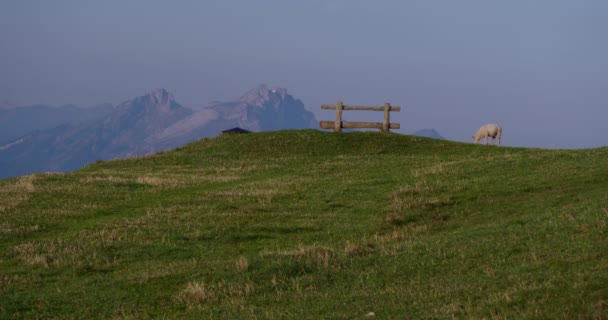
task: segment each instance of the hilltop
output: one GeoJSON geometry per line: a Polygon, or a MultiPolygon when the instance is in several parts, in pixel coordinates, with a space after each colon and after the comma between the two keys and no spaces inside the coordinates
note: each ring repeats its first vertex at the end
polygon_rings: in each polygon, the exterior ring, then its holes
{"type": "Polygon", "coordinates": [[[72,173],[31,175],[0,181],[0,318],[231,318],[313,318],[364,319],[371,311],[379,318],[608,318],[608,256],[605,249],[608,236],[608,148],[581,150],[549,150],[484,146],[389,133],[363,132],[337,134],[310,130],[290,130],[206,138],[175,149],[143,157],[94,163],[72,173]]]}

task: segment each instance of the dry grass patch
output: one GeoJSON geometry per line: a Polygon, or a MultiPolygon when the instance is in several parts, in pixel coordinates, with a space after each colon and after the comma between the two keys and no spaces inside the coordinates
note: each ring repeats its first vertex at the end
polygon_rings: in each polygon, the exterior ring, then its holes
{"type": "Polygon", "coordinates": [[[35,266],[39,266],[43,267],[48,268],[51,262],[48,257],[44,249],[40,243],[24,243],[13,247],[12,252],[15,260],[19,261],[28,265],[35,266]]]}
{"type": "Polygon", "coordinates": [[[169,189],[178,187],[184,184],[179,180],[165,177],[153,176],[146,175],[146,176],[137,177],[136,182],[138,183],[145,184],[150,186],[169,189]]]}
{"type": "Polygon", "coordinates": [[[30,242],[17,245],[12,248],[12,255],[14,260],[32,266],[38,266],[46,268],[58,268],[66,266],[74,266],[78,267],[87,265],[100,266],[108,266],[117,264],[120,261],[97,255],[101,248],[89,242],[85,239],[78,241],[71,239],[69,240],[59,240],[47,242],[30,242]]]}
{"type": "Polygon", "coordinates": [[[136,240],[141,235],[136,232],[131,232],[122,228],[116,228],[111,227],[98,230],[87,230],[79,232],[74,238],[66,239],[59,239],[47,242],[41,241],[28,242],[17,245],[12,248],[12,256],[14,260],[33,266],[39,266],[47,268],[54,268],[66,266],[82,266],[86,264],[99,265],[111,265],[117,263],[117,261],[111,261],[106,258],[102,257],[98,254],[103,248],[107,248],[115,245],[120,242],[136,240]]]}
{"type": "Polygon", "coordinates": [[[249,264],[248,259],[244,256],[240,256],[236,261],[235,266],[236,264],[236,269],[239,273],[243,273],[247,272],[249,268],[249,264]]]}
{"type": "Polygon", "coordinates": [[[88,176],[80,179],[81,184],[82,183],[124,183],[129,182],[132,180],[126,178],[115,176],[88,176]]]}
{"type": "Polygon", "coordinates": [[[36,179],[36,175],[28,175],[26,176],[18,177],[14,180],[10,182],[1,185],[0,190],[0,213],[16,207],[23,202],[29,200],[32,193],[36,192],[36,187],[34,183],[36,179]]]}
{"type": "Polygon", "coordinates": [[[192,181],[194,183],[199,183],[197,184],[206,183],[221,183],[235,181],[240,179],[243,177],[240,175],[220,175],[218,176],[202,176],[193,178],[192,181]]]}
{"type": "Polygon", "coordinates": [[[352,258],[362,256],[368,256],[374,254],[378,254],[384,256],[389,256],[398,254],[404,248],[412,248],[415,242],[414,238],[426,233],[431,229],[428,225],[411,225],[406,228],[399,228],[387,233],[377,233],[369,237],[366,237],[358,241],[347,241],[344,247],[344,252],[347,257],[352,258]]]}
{"type": "MultiPolygon", "coordinates": [[[[245,176],[254,171],[262,169],[261,165],[248,162],[241,164],[237,163],[229,165],[221,165],[216,163],[212,166],[198,169],[184,171],[184,176],[189,176],[194,179],[193,182],[207,182],[218,183],[235,181],[241,179],[245,176]]],[[[181,174],[181,171],[174,171],[173,174],[181,174]]]]}
{"type": "Polygon", "coordinates": [[[276,251],[264,250],[259,253],[262,258],[273,257],[288,258],[296,262],[304,263],[313,266],[326,269],[329,268],[339,268],[341,265],[335,250],[332,248],[324,246],[316,246],[306,247],[301,244],[299,244],[297,248],[292,250],[278,250],[276,251]]]}
{"type": "MultiPolygon", "coordinates": [[[[444,187],[441,182],[429,182],[423,179],[418,181],[412,185],[407,185],[399,187],[399,189],[392,192],[389,197],[389,203],[385,210],[387,214],[385,221],[392,225],[403,225],[417,221],[422,218],[439,212],[445,207],[449,207],[455,204],[456,200],[451,196],[452,190],[448,193],[444,192],[444,187]]],[[[444,216],[434,218],[445,220],[444,216]]]]}
{"type": "Polygon", "coordinates": [[[17,234],[33,232],[37,231],[40,229],[39,225],[23,225],[19,226],[11,225],[7,223],[1,223],[0,226],[0,234],[17,234]]]}
{"type": "Polygon", "coordinates": [[[446,176],[462,174],[463,170],[463,163],[466,161],[460,160],[457,161],[447,161],[441,162],[429,161],[430,165],[422,167],[414,168],[411,171],[413,177],[418,178],[422,178],[426,176],[432,176],[441,175],[446,176]]]}
{"type": "Polygon", "coordinates": [[[434,192],[435,187],[426,180],[421,180],[414,183],[416,184],[400,186],[398,190],[392,192],[389,197],[389,204],[386,210],[390,213],[399,213],[421,207],[422,205],[436,201],[435,190],[434,192]]]}
{"type": "Polygon", "coordinates": [[[180,186],[184,184],[184,180],[177,179],[172,177],[168,177],[163,175],[147,175],[143,175],[135,177],[122,177],[113,175],[103,176],[89,176],[80,178],[80,182],[85,184],[96,183],[108,183],[113,184],[128,183],[133,182],[150,186],[154,187],[165,188],[174,188],[180,186]]]}
{"type": "Polygon", "coordinates": [[[417,178],[423,177],[429,175],[435,175],[444,173],[446,169],[446,164],[442,163],[444,162],[438,162],[440,163],[435,163],[429,166],[420,168],[412,169],[412,175],[417,178]]]}
{"type": "Polygon", "coordinates": [[[28,193],[33,193],[36,189],[34,185],[34,181],[36,180],[36,176],[34,175],[28,175],[26,176],[18,177],[16,182],[15,185],[16,188],[28,193]]]}
{"type": "Polygon", "coordinates": [[[289,189],[286,182],[273,181],[271,185],[267,183],[261,184],[256,184],[242,185],[232,189],[218,191],[206,193],[202,198],[202,200],[209,201],[218,201],[219,198],[222,201],[228,201],[233,202],[238,201],[250,203],[255,203],[261,206],[268,206],[273,203],[274,199],[279,196],[287,195],[289,189]]]}
{"type": "Polygon", "coordinates": [[[116,277],[123,281],[140,284],[143,284],[153,279],[188,273],[198,269],[199,267],[199,262],[194,258],[190,258],[192,259],[176,261],[161,263],[163,264],[145,262],[140,264],[133,268],[119,270],[115,273],[116,277]]]}
{"type": "Polygon", "coordinates": [[[242,299],[253,295],[255,290],[255,283],[249,279],[245,279],[242,283],[229,283],[223,280],[216,283],[208,283],[204,281],[193,281],[186,284],[185,288],[180,291],[176,296],[176,300],[187,305],[188,309],[195,309],[206,303],[220,303],[235,299],[238,300],[237,304],[242,304],[242,299]]]}

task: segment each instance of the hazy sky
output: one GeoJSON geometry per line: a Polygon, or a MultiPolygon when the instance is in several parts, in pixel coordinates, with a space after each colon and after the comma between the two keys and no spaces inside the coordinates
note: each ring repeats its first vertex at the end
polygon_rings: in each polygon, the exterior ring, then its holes
{"type": "MultiPolygon", "coordinates": [[[[382,105],[385,101],[402,107],[402,111],[392,115],[392,121],[401,123],[400,133],[410,133],[421,128],[435,128],[449,140],[468,141],[479,126],[490,121],[503,125],[504,145],[555,148],[582,148],[608,145],[608,0],[203,0],[0,0],[0,104],[74,104],[85,106],[107,102],[115,104],[161,87],[174,92],[177,101],[186,106],[201,107],[214,100],[232,100],[259,84],[284,87],[316,114],[319,120],[332,120],[333,112],[319,109],[320,104],[332,104],[339,100],[352,105],[382,105]]],[[[347,120],[381,121],[382,115],[371,112],[344,112],[347,120]]]]}

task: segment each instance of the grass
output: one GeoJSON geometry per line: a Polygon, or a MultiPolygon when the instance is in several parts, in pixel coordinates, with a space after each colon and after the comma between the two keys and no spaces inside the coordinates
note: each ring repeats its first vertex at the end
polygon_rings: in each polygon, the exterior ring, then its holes
{"type": "Polygon", "coordinates": [[[376,318],[479,318],[496,319],[529,318],[596,319],[608,318],[608,166],[608,148],[581,150],[548,150],[483,146],[400,135],[368,132],[337,134],[306,130],[247,134],[205,139],[174,150],[140,158],[100,162],[68,174],[37,174],[0,181],[0,318],[115,318],[126,319],[159,318],[366,319],[372,311],[376,318]]]}

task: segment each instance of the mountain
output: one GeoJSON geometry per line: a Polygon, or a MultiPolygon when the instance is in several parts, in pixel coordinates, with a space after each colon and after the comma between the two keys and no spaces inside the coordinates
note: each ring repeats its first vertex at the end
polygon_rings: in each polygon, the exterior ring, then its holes
{"type": "Polygon", "coordinates": [[[45,128],[31,132],[16,139],[0,144],[0,178],[29,174],[34,172],[57,171],[71,171],[98,160],[105,160],[144,155],[176,147],[206,137],[216,136],[223,130],[238,126],[251,131],[270,131],[286,129],[315,128],[318,124],[313,114],[306,110],[302,102],[288,94],[285,89],[260,85],[232,102],[218,102],[195,111],[176,102],[172,93],[164,89],[160,89],[124,102],[114,107],[105,115],[77,123],[65,123],[50,129],[45,128]]]}
{"type": "Polygon", "coordinates": [[[101,118],[111,113],[112,107],[109,103],[96,106],[87,108],[83,108],[72,105],[68,105],[57,107],[45,105],[37,105],[17,107],[12,107],[8,106],[0,107],[0,145],[8,143],[32,131],[50,129],[65,124],[75,124],[101,118]]]}
{"type": "MultiPolygon", "coordinates": [[[[280,88],[268,88],[264,84],[248,92],[239,99],[239,106],[243,109],[244,113],[245,123],[249,125],[251,130],[270,131],[286,129],[298,129],[314,127],[318,126],[317,120],[312,113],[306,110],[303,104],[300,100],[295,99],[287,93],[286,89],[280,88]]],[[[224,108],[217,105],[216,108],[224,108]]]]}
{"type": "Polygon", "coordinates": [[[423,129],[416,131],[411,135],[417,136],[444,140],[445,138],[440,135],[435,129],[423,129]]]}
{"type": "Polygon", "coordinates": [[[192,114],[192,110],[177,103],[174,99],[173,94],[164,89],[159,89],[151,93],[125,102],[116,107],[113,112],[95,127],[99,135],[99,142],[106,145],[101,155],[102,159],[143,155],[157,150],[153,144],[148,143],[148,138],[158,134],[175,123],[192,114]]]}
{"type": "Polygon", "coordinates": [[[286,89],[282,88],[260,85],[246,93],[234,102],[217,102],[202,108],[196,112],[171,126],[158,135],[150,138],[149,142],[164,149],[194,141],[203,137],[215,136],[224,129],[239,127],[252,131],[270,131],[290,129],[317,128],[318,123],[313,113],[307,110],[302,102],[288,94],[286,89]]]}
{"type": "Polygon", "coordinates": [[[32,172],[49,171],[68,171],[76,169],[97,160],[105,160],[146,154],[154,151],[153,147],[143,142],[147,136],[156,134],[175,122],[191,114],[192,110],[181,106],[174,101],[172,95],[164,89],[160,89],[148,94],[123,103],[113,108],[109,114],[104,117],[77,124],[65,124],[51,129],[34,131],[12,142],[0,147],[0,177],[4,177],[27,174],[32,172]]]}

